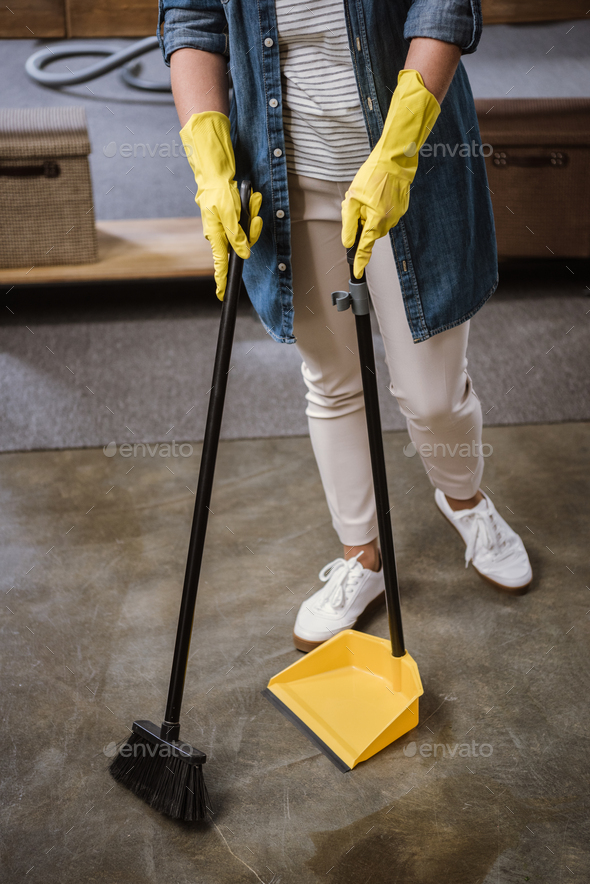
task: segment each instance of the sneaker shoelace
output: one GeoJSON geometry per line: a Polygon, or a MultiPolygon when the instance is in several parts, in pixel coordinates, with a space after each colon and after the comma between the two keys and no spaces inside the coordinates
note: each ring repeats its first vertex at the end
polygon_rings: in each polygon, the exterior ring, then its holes
{"type": "Polygon", "coordinates": [[[324,582],[328,582],[325,588],[326,594],[319,599],[317,603],[318,607],[324,610],[335,610],[344,606],[348,596],[355,590],[362,576],[364,569],[358,560],[363,553],[362,550],[358,555],[348,560],[338,558],[327,564],[319,573],[319,578],[324,582]]]}
{"type": "Polygon", "coordinates": [[[473,559],[477,549],[490,553],[495,562],[502,562],[514,552],[515,540],[514,536],[506,531],[503,526],[497,523],[494,515],[494,511],[489,508],[485,511],[473,510],[454,519],[458,521],[468,521],[472,523],[472,529],[465,553],[465,567],[467,567],[473,559]]]}

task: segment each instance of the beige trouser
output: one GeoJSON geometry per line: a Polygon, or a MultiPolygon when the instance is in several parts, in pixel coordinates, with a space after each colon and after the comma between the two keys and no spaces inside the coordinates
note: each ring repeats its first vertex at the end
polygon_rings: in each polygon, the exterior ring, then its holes
{"type": "MultiPolygon", "coordinates": [[[[331,303],[331,292],[348,288],[348,267],[341,241],[341,203],[349,182],[331,182],[289,174],[289,192],[292,229],[292,262],[294,278],[294,330],[302,359],[302,372],[308,391],[306,395],[310,436],[335,529],[342,544],[355,545],[369,542],[378,535],[354,316],[351,310],[339,313],[331,303]]],[[[413,343],[405,312],[389,236],[377,241],[366,273],[373,307],[384,343],[391,390],[407,420],[409,435],[421,456],[431,482],[451,498],[468,499],[476,493],[482,476],[481,435],[482,422],[481,407],[468,374],[466,354],[469,321],[418,344],[413,343]]]]}

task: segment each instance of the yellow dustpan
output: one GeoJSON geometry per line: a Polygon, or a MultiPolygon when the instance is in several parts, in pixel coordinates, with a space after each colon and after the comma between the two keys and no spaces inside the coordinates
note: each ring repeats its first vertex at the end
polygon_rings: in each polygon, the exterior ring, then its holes
{"type": "Polygon", "coordinates": [[[351,271],[358,242],[348,252],[351,277],[348,292],[334,292],[331,298],[340,312],[351,306],[355,315],[376,502],[390,636],[390,641],[352,630],[341,632],[271,679],[263,694],[342,771],[348,771],[418,725],[418,699],[423,692],[417,664],[405,650],[391,524],[369,308],[369,298],[365,275],[357,281],[351,271]]]}

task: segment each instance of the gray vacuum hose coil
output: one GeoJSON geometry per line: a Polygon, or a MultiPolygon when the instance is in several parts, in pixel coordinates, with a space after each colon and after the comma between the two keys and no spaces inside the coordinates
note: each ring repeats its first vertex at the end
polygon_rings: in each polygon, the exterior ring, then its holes
{"type": "Polygon", "coordinates": [[[27,59],[25,66],[26,73],[35,81],[47,87],[56,88],[84,83],[101,76],[119,67],[123,67],[122,76],[125,82],[132,87],[149,91],[170,92],[169,83],[160,83],[142,79],[138,74],[141,66],[128,64],[140,56],[158,47],[158,38],[154,35],[135,42],[124,48],[103,43],[80,43],[70,42],[37,51],[27,59]],[[83,55],[100,55],[106,57],[78,71],[53,73],[43,69],[50,63],[57,60],[83,55]]]}

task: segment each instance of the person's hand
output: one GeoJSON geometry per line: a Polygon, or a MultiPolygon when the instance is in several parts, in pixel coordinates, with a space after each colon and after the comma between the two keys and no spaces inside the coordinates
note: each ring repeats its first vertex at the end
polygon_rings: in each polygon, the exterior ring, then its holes
{"type": "Polygon", "coordinates": [[[241,258],[247,259],[262,230],[262,220],[259,215],[262,198],[261,193],[253,193],[250,199],[250,229],[248,238],[239,224],[241,205],[235,174],[235,159],[230,136],[230,121],[226,115],[218,112],[206,111],[192,116],[180,132],[181,138],[198,187],[195,201],[200,207],[204,234],[211,246],[214,260],[214,270],[217,298],[224,299],[228,268],[228,243],[241,258]]]}
{"type": "Polygon", "coordinates": [[[419,151],[429,134],[440,112],[440,106],[435,98],[426,88],[420,74],[413,70],[402,70],[399,74],[397,87],[393,95],[381,137],[353,180],[342,204],[342,243],[348,249],[355,243],[359,219],[364,227],[356,253],[353,271],[355,277],[360,278],[370,258],[374,242],[388,233],[398,222],[408,209],[410,187],[417,169],[419,151]]]}

